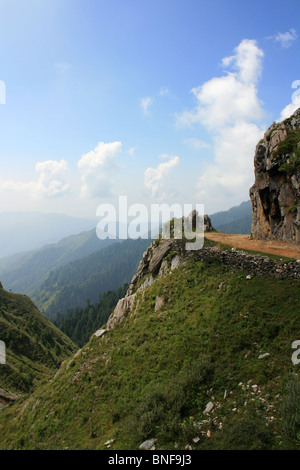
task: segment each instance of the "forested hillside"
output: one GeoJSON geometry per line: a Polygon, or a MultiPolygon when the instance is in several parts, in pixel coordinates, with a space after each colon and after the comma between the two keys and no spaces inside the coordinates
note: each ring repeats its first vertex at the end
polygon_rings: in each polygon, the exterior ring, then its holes
{"type": "Polygon", "coordinates": [[[87,343],[90,337],[95,331],[103,326],[107,321],[119,299],[125,296],[129,284],[126,284],[115,291],[109,291],[100,296],[99,301],[93,304],[89,304],[84,307],[76,307],[68,309],[66,313],[64,314],[59,313],[52,318],[52,322],[71,339],[76,344],[81,347],[87,343]]]}
{"type": "Polygon", "coordinates": [[[238,205],[233,207],[226,211],[221,211],[210,215],[213,227],[217,230],[223,232],[227,233],[240,234],[250,234],[251,232],[252,213],[251,212],[251,201],[246,201],[238,205]]]}
{"type": "Polygon", "coordinates": [[[15,292],[31,294],[36,289],[37,289],[46,278],[51,270],[56,269],[70,262],[84,257],[97,250],[99,250],[116,242],[110,239],[102,240],[98,239],[95,229],[90,231],[68,237],[55,244],[48,245],[38,250],[8,257],[0,260],[0,274],[3,285],[7,290],[11,290],[15,292]]]}
{"type": "Polygon", "coordinates": [[[68,309],[78,306],[84,306],[88,303],[96,303],[99,299],[99,294],[110,290],[114,290],[126,283],[130,281],[137,267],[143,253],[149,245],[150,241],[141,239],[133,240],[123,240],[125,241],[115,243],[111,246],[91,254],[83,259],[78,260],[68,264],[60,269],[53,270],[39,288],[33,293],[32,297],[40,309],[47,317],[51,318],[58,313],[66,313],[68,309]]]}

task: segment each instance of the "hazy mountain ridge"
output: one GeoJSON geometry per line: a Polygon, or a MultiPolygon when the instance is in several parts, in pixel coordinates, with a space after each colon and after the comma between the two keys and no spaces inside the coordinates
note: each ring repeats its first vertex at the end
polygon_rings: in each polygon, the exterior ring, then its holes
{"type": "Polygon", "coordinates": [[[251,232],[252,213],[251,200],[240,203],[242,204],[233,207],[226,211],[221,211],[210,215],[211,220],[213,227],[217,230],[225,233],[242,234],[250,234],[251,232]]]}
{"type": "MultiPolygon", "coordinates": [[[[97,238],[95,228],[93,230],[70,236],[63,239],[57,243],[48,245],[34,251],[16,254],[0,259],[0,275],[4,287],[13,291],[30,294],[40,286],[52,270],[62,267],[71,262],[84,257],[111,244],[115,241],[111,239],[101,240],[97,238]]],[[[247,201],[226,211],[215,213],[210,216],[214,227],[218,230],[228,233],[250,233],[251,229],[251,202],[247,201]]]]}
{"type": "Polygon", "coordinates": [[[37,289],[46,278],[51,270],[56,269],[78,259],[83,258],[94,252],[112,244],[115,240],[109,239],[101,240],[97,237],[95,229],[77,235],[73,235],[66,238],[55,244],[48,245],[38,250],[27,253],[16,255],[0,260],[0,274],[4,287],[12,290],[16,292],[30,293],[37,289]]]}
{"type": "Polygon", "coordinates": [[[56,243],[68,236],[93,229],[96,225],[96,220],[88,219],[81,219],[61,214],[33,212],[2,212],[0,215],[0,258],[6,257],[12,254],[35,250],[43,247],[44,245],[56,243]]]}

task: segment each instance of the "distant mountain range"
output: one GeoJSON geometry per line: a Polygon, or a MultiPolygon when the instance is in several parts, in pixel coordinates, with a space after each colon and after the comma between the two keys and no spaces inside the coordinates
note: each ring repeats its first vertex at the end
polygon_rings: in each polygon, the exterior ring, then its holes
{"type": "Polygon", "coordinates": [[[86,231],[90,230],[96,227],[97,221],[92,219],[82,219],[60,214],[46,214],[38,212],[6,212],[0,214],[0,258],[9,256],[9,255],[26,251],[35,250],[42,247],[47,244],[55,243],[66,237],[86,231]]]}
{"type": "MultiPolygon", "coordinates": [[[[50,244],[36,250],[13,255],[0,259],[0,279],[6,289],[21,293],[25,293],[31,296],[43,313],[51,317],[59,312],[65,313],[68,308],[86,305],[87,299],[92,303],[98,301],[99,292],[114,290],[130,280],[143,253],[150,243],[150,240],[128,240],[120,241],[109,239],[99,241],[95,229],[69,236],[56,243],[50,244]]],[[[251,233],[251,202],[247,201],[226,211],[216,213],[211,215],[212,224],[216,230],[228,233],[251,233]]],[[[59,221],[67,220],[66,224],[81,223],[80,219],[64,218],[60,216],[52,218],[51,213],[49,218],[45,217],[46,221],[54,220],[59,221]]],[[[32,214],[33,228],[42,220],[42,214],[32,214]]],[[[28,214],[23,219],[24,223],[29,221],[28,214]]]]}
{"type": "Polygon", "coordinates": [[[213,227],[220,232],[236,234],[251,234],[252,213],[251,204],[250,200],[238,205],[226,211],[218,212],[214,214],[210,215],[213,227]]]}
{"type": "Polygon", "coordinates": [[[3,285],[6,289],[10,289],[16,292],[25,293],[29,293],[37,289],[46,278],[51,270],[64,266],[71,262],[89,255],[94,252],[110,245],[116,241],[111,239],[101,240],[97,237],[95,229],[90,231],[68,237],[55,244],[48,245],[35,251],[10,256],[0,260],[0,278],[3,285]]]}

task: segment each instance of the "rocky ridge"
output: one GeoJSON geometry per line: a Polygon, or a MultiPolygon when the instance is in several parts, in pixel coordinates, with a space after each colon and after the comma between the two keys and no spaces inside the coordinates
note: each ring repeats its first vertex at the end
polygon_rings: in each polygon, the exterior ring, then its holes
{"type": "Polygon", "coordinates": [[[254,158],[255,182],[249,191],[252,204],[252,234],[254,238],[265,240],[270,239],[280,240],[288,242],[300,243],[300,117],[300,107],[290,118],[280,123],[274,123],[269,127],[261,141],[257,145],[254,158]]]}
{"type": "MultiPolygon", "coordinates": [[[[125,297],[119,301],[113,312],[109,318],[106,329],[101,329],[101,335],[112,328],[123,320],[127,314],[135,311],[138,307],[136,300],[137,292],[145,289],[154,282],[189,260],[202,261],[217,261],[228,266],[248,272],[247,278],[250,280],[253,275],[258,276],[268,276],[280,278],[287,278],[300,279],[300,260],[284,263],[265,256],[250,254],[243,251],[237,250],[235,248],[224,250],[214,247],[204,247],[200,250],[194,251],[185,249],[185,242],[181,240],[168,239],[170,240],[155,241],[150,245],[148,249],[144,254],[136,273],[133,277],[125,297]]],[[[99,331],[94,334],[99,336],[99,331]]]]}

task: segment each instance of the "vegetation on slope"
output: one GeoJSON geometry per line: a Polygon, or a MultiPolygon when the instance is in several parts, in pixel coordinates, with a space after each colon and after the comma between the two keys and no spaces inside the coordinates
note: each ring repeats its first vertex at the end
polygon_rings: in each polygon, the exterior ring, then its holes
{"type": "Polygon", "coordinates": [[[0,415],[0,440],[2,449],[104,449],[107,439],[114,439],[110,449],[136,449],[142,441],[150,437],[157,439],[156,448],[181,449],[187,445],[200,449],[249,449],[296,448],[299,422],[289,436],[284,430],[294,409],[288,406],[284,415],[282,397],[290,404],[289,393],[284,391],[291,372],[298,373],[291,360],[291,343],[300,337],[300,304],[299,281],[255,276],[247,280],[247,273],[216,263],[190,261],[137,294],[137,307],[122,323],[99,338],[93,336],[79,355],[66,362],[52,381],[36,390],[28,399],[4,410],[0,415]],[[160,310],[154,309],[158,296],[164,302],[160,310]],[[202,413],[210,400],[214,406],[207,414],[202,413]],[[270,353],[260,359],[260,354],[270,353]]]}
{"type": "Polygon", "coordinates": [[[99,294],[103,293],[109,290],[115,290],[125,283],[130,281],[137,268],[140,259],[143,253],[149,244],[149,240],[140,239],[134,240],[128,239],[93,253],[83,259],[72,262],[61,268],[51,272],[38,290],[33,293],[32,298],[44,314],[50,319],[59,312],[64,314],[69,308],[86,305],[87,301],[92,304],[99,300],[99,294]]]}
{"type": "Polygon", "coordinates": [[[81,347],[87,343],[91,335],[99,328],[106,323],[113,309],[116,305],[119,299],[124,297],[128,288],[128,284],[126,284],[115,291],[109,291],[103,294],[98,302],[94,304],[89,304],[84,307],[76,307],[68,310],[66,314],[57,314],[52,320],[53,323],[71,339],[75,343],[81,347]]]}
{"type": "Polygon", "coordinates": [[[62,360],[76,350],[76,348],[72,341],[47,320],[38,310],[31,300],[26,295],[11,294],[0,287],[0,339],[6,343],[6,365],[0,365],[0,388],[15,392],[27,392],[32,389],[33,385],[42,379],[50,376],[59,366],[62,360]]]}
{"type": "Polygon", "coordinates": [[[276,151],[276,155],[279,155],[285,157],[285,159],[281,166],[280,165],[279,171],[284,172],[290,175],[294,174],[300,170],[300,131],[290,131],[284,141],[280,142],[276,151]]]}

